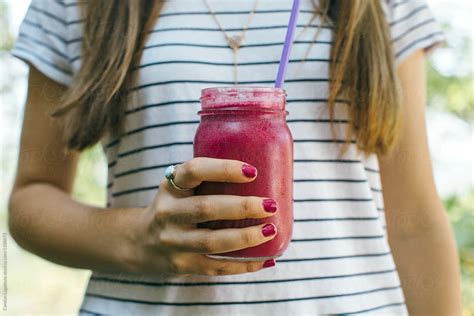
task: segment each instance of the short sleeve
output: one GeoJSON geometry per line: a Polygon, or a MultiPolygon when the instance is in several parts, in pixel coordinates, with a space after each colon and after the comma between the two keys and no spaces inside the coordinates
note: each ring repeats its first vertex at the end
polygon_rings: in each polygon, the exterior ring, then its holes
{"type": "Polygon", "coordinates": [[[392,40],[395,56],[396,64],[399,64],[412,53],[420,49],[424,49],[427,54],[445,42],[445,36],[439,24],[435,18],[426,0],[385,0],[385,8],[392,40]]]}
{"type": "Polygon", "coordinates": [[[62,1],[56,0],[32,0],[31,4],[20,26],[18,37],[11,54],[32,65],[45,75],[55,81],[67,86],[71,84],[72,80],[72,69],[68,52],[68,30],[67,7],[62,1]]]}

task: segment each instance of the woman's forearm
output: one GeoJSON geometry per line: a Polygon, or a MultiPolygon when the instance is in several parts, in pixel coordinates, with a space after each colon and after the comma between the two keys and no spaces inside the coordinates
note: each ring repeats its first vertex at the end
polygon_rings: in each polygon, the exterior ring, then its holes
{"type": "Polygon", "coordinates": [[[109,209],[92,207],[75,201],[65,192],[51,185],[44,183],[36,183],[17,188],[11,195],[9,207],[9,225],[12,236],[20,246],[33,253],[55,263],[72,267],[107,272],[124,272],[127,263],[126,259],[129,251],[131,231],[130,227],[143,209],[109,209]]]}
{"type": "Polygon", "coordinates": [[[417,222],[420,233],[406,236],[397,236],[389,239],[391,247],[400,277],[410,315],[461,315],[461,299],[458,256],[451,228],[443,210],[438,210],[430,214],[438,214],[437,219],[417,222]]]}
{"type": "MultiPolygon", "coordinates": [[[[194,196],[192,190],[179,191],[166,179],[162,179],[154,198],[146,208],[96,208],[76,202],[63,190],[45,182],[23,183],[18,181],[10,199],[10,213],[9,222],[12,235],[19,244],[29,251],[59,264],[103,272],[160,276],[172,274],[217,276],[255,272],[275,265],[274,259],[259,259],[251,261],[227,260],[218,260],[205,255],[234,251],[257,246],[276,238],[276,226],[270,222],[236,229],[202,229],[197,227],[197,223],[220,220],[241,220],[251,218],[272,218],[278,210],[275,201],[268,198],[252,196],[218,195],[194,196]]],[[[175,185],[181,185],[185,188],[195,188],[203,182],[245,183],[254,181],[256,176],[245,175],[244,168],[252,167],[240,161],[198,157],[179,165],[174,176],[175,185]]]]}

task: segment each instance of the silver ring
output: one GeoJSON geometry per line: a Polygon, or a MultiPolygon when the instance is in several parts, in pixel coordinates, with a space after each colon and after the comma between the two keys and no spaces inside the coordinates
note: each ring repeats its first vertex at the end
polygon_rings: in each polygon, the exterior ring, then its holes
{"type": "Polygon", "coordinates": [[[191,190],[192,189],[184,188],[183,188],[177,185],[174,181],[174,180],[176,173],[176,167],[179,165],[171,165],[167,167],[165,171],[165,177],[168,181],[171,186],[175,189],[179,191],[183,192],[191,190]]]}

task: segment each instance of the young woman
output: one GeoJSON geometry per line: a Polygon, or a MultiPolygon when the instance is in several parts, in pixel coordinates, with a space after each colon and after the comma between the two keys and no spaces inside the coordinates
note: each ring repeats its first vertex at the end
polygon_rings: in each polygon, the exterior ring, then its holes
{"type": "Polygon", "coordinates": [[[247,182],[256,179],[242,168],[246,162],[200,158],[192,160],[192,141],[197,127],[200,89],[211,86],[246,85],[273,85],[291,6],[291,0],[252,0],[92,1],[86,2],[33,0],[23,23],[13,54],[30,64],[29,87],[22,137],[18,172],[10,203],[9,223],[13,238],[24,248],[51,261],[68,266],[94,270],[79,313],[131,315],[218,315],[304,315],[366,313],[404,315],[455,315],[460,313],[459,271],[453,237],[433,180],[424,120],[425,92],[424,54],[444,39],[424,0],[303,1],[286,82],[288,122],[294,138],[294,236],[286,253],[275,261],[240,262],[213,259],[205,255],[259,245],[275,237],[263,235],[261,226],[213,231],[176,224],[181,218],[220,219],[267,217],[262,197],[195,196],[175,190],[162,175],[167,166],[178,163],[175,184],[192,189],[204,181],[247,182]],[[70,195],[80,151],[100,141],[108,158],[107,206],[101,209],[74,201],[70,195]]]}

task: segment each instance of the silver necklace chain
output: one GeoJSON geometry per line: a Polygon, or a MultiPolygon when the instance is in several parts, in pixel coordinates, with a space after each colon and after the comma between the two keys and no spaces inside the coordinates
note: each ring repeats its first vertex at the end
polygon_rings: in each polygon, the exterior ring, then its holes
{"type": "MultiPolygon", "coordinates": [[[[218,19],[215,13],[210,5],[207,0],[202,0],[204,4],[207,8],[217,26],[223,34],[228,46],[233,52],[233,60],[234,80],[234,84],[237,85],[238,81],[238,69],[237,65],[238,57],[238,51],[242,45],[245,38],[246,33],[255,15],[258,6],[259,0],[256,0],[252,9],[249,15],[246,23],[240,35],[229,36],[218,19]]],[[[322,17],[320,23],[326,22],[330,25],[326,12],[323,12],[313,0],[311,1],[316,12],[315,16],[311,18],[309,22],[305,25],[302,31],[295,37],[295,41],[304,33],[318,15],[322,17]]],[[[311,50],[314,44],[322,29],[319,27],[315,34],[311,43],[303,58],[301,63],[296,72],[300,72],[299,71],[308,57],[311,50]]]]}
{"type": "Polygon", "coordinates": [[[246,23],[242,30],[241,34],[237,35],[229,36],[225,30],[222,26],[215,13],[212,9],[207,0],[203,0],[204,3],[212,17],[215,22],[223,34],[226,40],[228,46],[233,52],[234,84],[237,85],[238,81],[238,69],[237,67],[238,51],[242,45],[245,38],[246,33],[253,19],[257,7],[260,0],[256,0],[252,9],[249,15],[246,23]]]}

